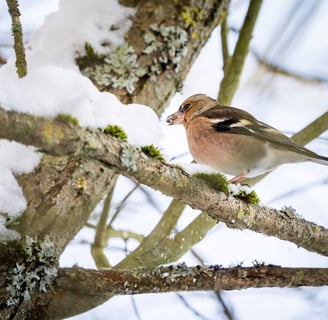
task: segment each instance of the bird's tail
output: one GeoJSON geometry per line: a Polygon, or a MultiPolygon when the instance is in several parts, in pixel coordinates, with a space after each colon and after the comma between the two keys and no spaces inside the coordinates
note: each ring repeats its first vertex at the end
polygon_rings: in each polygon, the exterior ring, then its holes
{"type": "Polygon", "coordinates": [[[328,166],[328,157],[322,156],[317,155],[319,156],[310,158],[311,161],[317,163],[321,164],[326,165],[328,166]]]}

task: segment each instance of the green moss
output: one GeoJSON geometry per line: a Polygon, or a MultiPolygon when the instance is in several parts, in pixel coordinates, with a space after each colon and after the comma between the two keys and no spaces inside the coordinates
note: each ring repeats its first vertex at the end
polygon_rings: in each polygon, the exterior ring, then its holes
{"type": "Polygon", "coordinates": [[[78,119],[68,114],[58,114],[55,119],[58,121],[65,123],[69,123],[75,125],[73,126],[78,126],[79,124],[79,123],[78,119]]]}
{"type": "Polygon", "coordinates": [[[198,174],[194,174],[194,176],[206,181],[210,187],[216,190],[227,193],[228,191],[228,182],[226,178],[222,175],[218,173],[212,174],[200,173],[196,173],[198,174]]]}
{"type": "Polygon", "coordinates": [[[253,190],[249,193],[246,192],[242,190],[243,191],[240,191],[234,196],[246,202],[253,204],[257,204],[261,201],[260,200],[258,196],[254,190],[253,190]]]}
{"type": "Polygon", "coordinates": [[[140,149],[141,151],[149,157],[155,158],[162,161],[166,161],[165,160],[163,156],[159,150],[158,148],[153,145],[148,145],[146,146],[142,146],[140,149]]]}
{"type": "Polygon", "coordinates": [[[107,125],[103,130],[104,133],[112,136],[125,141],[127,140],[127,136],[126,134],[120,126],[114,125],[107,125]]]}

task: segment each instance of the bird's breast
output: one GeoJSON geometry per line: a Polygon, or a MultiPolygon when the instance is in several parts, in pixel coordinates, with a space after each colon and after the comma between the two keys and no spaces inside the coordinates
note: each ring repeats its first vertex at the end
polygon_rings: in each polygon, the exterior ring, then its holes
{"type": "Polygon", "coordinates": [[[207,165],[223,173],[231,175],[237,175],[242,172],[246,173],[254,169],[257,163],[262,159],[265,154],[266,150],[256,143],[257,142],[254,138],[247,136],[215,131],[210,122],[206,120],[206,118],[199,117],[196,121],[191,121],[186,129],[189,148],[190,152],[195,160],[199,163],[207,165]]]}

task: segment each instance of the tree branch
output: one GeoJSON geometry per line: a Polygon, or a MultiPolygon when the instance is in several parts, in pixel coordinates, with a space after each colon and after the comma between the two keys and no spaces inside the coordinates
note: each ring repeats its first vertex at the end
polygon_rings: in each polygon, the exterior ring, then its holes
{"type": "Polygon", "coordinates": [[[307,126],[297,133],[292,136],[292,139],[297,143],[302,145],[306,145],[307,144],[315,138],[319,136],[328,129],[328,112],[325,112],[323,115],[316,119],[307,126]]]}
{"type": "Polygon", "coordinates": [[[264,68],[268,71],[272,73],[289,77],[295,79],[304,83],[315,84],[326,84],[328,83],[328,79],[326,78],[314,75],[308,75],[304,74],[301,72],[296,70],[292,70],[288,68],[275,63],[268,60],[253,48],[252,47],[250,51],[255,58],[259,65],[264,68]]]}
{"type": "MultiPolygon", "coordinates": [[[[167,103],[181,85],[189,71],[190,67],[213,30],[220,22],[222,10],[227,6],[228,0],[210,0],[200,1],[196,0],[178,1],[175,0],[157,1],[139,0],[137,9],[132,26],[125,36],[126,43],[133,48],[138,57],[136,64],[148,70],[146,75],[140,78],[135,85],[136,89],[130,94],[126,89],[116,88],[111,85],[104,86],[97,78],[92,78],[93,83],[102,91],[108,91],[115,94],[121,102],[128,103],[134,102],[142,104],[151,105],[153,109],[157,114],[161,114],[167,103]],[[145,34],[149,32],[153,24],[169,27],[175,26],[180,28],[187,32],[188,36],[188,40],[186,44],[186,54],[180,59],[178,73],[168,64],[163,62],[154,81],[149,78],[151,71],[154,67],[156,55],[142,53],[147,45],[144,39],[145,34]],[[198,16],[189,15],[187,19],[184,17],[183,13],[186,8],[193,8],[199,10],[202,14],[198,16]],[[192,25],[187,24],[189,19],[192,19],[192,25]],[[161,83],[160,87],[155,84],[161,83]]],[[[83,57],[83,63],[78,63],[82,73],[86,68],[95,66],[94,60],[83,57]]],[[[96,61],[97,66],[106,66],[105,62],[96,61]]],[[[157,39],[157,43],[161,43],[161,40],[157,39]]],[[[132,73],[129,69],[127,72],[132,73]]]]}
{"type": "Polygon", "coordinates": [[[27,73],[27,69],[23,39],[23,35],[22,28],[20,20],[20,13],[18,7],[18,1],[16,0],[7,0],[8,10],[12,20],[12,31],[14,38],[14,48],[16,56],[16,65],[17,73],[20,78],[24,77],[27,73]]]}
{"type": "Polygon", "coordinates": [[[238,86],[240,77],[243,67],[245,61],[247,56],[252,35],[256,20],[262,4],[262,0],[251,0],[249,6],[242,28],[240,32],[238,40],[233,54],[224,70],[224,77],[221,82],[220,87],[219,93],[218,100],[221,104],[228,105],[230,104],[233,96],[238,86]]]}
{"type": "Polygon", "coordinates": [[[216,220],[224,222],[228,227],[240,229],[247,229],[293,242],[298,246],[328,256],[328,230],[321,226],[281,211],[257,205],[252,205],[213,189],[203,180],[194,176],[190,176],[178,167],[166,164],[156,159],[148,158],[140,151],[127,143],[108,136],[96,130],[84,129],[61,122],[40,117],[11,111],[7,112],[0,107],[0,138],[12,139],[22,143],[36,146],[53,155],[66,155],[89,159],[95,159],[107,165],[115,171],[160,191],[200,210],[205,211],[216,220]],[[124,161],[128,155],[129,162],[124,161]]]}
{"type": "MultiPolygon", "coordinates": [[[[84,300],[95,300],[107,298],[113,295],[124,295],[148,293],[157,293],[187,291],[203,291],[236,290],[249,288],[280,287],[319,286],[328,285],[328,268],[284,268],[277,266],[258,265],[253,267],[244,267],[238,266],[231,268],[222,268],[218,266],[212,266],[206,267],[202,266],[188,267],[183,264],[157,268],[150,272],[140,269],[136,269],[131,271],[107,270],[96,271],[79,268],[63,268],[59,270],[49,311],[55,317],[51,319],[58,319],[69,316],[72,312],[72,304],[75,313],[80,308],[79,312],[83,312],[84,300]]],[[[48,314],[38,319],[48,319],[48,314]]]]}
{"type": "Polygon", "coordinates": [[[93,295],[108,293],[114,289],[115,293],[120,295],[180,291],[215,291],[219,289],[224,290],[236,290],[250,288],[275,287],[323,286],[328,284],[328,268],[284,268],[279,266],[267,265],[258,265],[251,267],[244,267],[238,266],[231,268],[223,268],[219,266],[202,266],[188,267],[184,264],[169,266],[162,266],[155,269],[151,272],[141,269],[136,269],[131,271],[123,270],[102,270],[98,271],[89,269],[77,268],[60,268],[56,283],[58,289],[68,289],[82,293],[86,293],[93,295]],[[101,281],[93,281],[98,278],[101,281]]]}
{"type": "Polygon", "coordinates": [[[222,50],[223,66],[223,70],[226,70],[227,66],[228,66],[230,61],[230,57],[228,43],[228,34],[227,15],[229,13],[225,12],[221,24],[221,44],[222,50]]]}
{"type": "Polygon", "coordinates": [[[115,184],[117,180],[117,176],[111,180],[111,185],[103,206],[102,212],[99,218],[96,228],[95,234],[94,241],[91,246],[91,253],[95,263],[98,269],[109,268],[110,264],[104,252],[104,249],[107,243],[107,222],[109,213],[110,205],[114,189],[115,184]]]}

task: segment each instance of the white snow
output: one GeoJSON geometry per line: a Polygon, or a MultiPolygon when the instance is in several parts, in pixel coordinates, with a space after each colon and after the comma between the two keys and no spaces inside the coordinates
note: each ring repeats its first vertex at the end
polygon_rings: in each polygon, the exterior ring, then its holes
{"type": "Polygon", "coordinates": [[[199,173],[205,173],[209,174],[218,172],[208,166],[196,163],[177,163],[177,165],[181,167],[186,172],[191,175],[199,173]]]}
{"type": "MultiPolygon", "coordinates": [[[[52,118],[61,113],[70,114],[78,119],[81,126],[104,127],[109,124],[118,125],[125,131],[128,137],[128,142],[137,146],[154,144],[158,146],[162,137],[160,124],[157,116],[152,109],[147,106],[136,104],[123,105],[113,94],[99,91],[90,80],[80,73],[75,63],[77,52],[83,53],[85,42],[90,43],[97,52],[104,52],[114,48],[123,43],[125,33],[133,23],[129,17],[134,15],[135,9],[123,7],[115,0],[61,0],[57,11],[48,15],[44,23],[32,36],[26,51],[28,74],[23,78],[19,79],[16,73],[14,55],[0,70],[0,105],[7,110],[13,110],[52,118]],[[106,46],[102,45],[105,40],[110,43],[106,46]]],[[[9,149],[2,143],[0,147],[2,158],[0,211],[16,216],[27,207],[21,190],[12,173],[31,172],[34,167],[29,164],[35,161],[35,152],[31,149],[26,149],[24,160],[16,172],[10,167],[13,157],[22,152],[18,144],[12,144],[9,149]]]]}
{"type": "Polygon", "coordinates": [[[21,189],[14,176],[16,174],[21,174],[31,172],[37,165],[41,157],[41,154],[36,152],[34,147],[30,146],[25,146],[16,142],[0,139],[0,182],[1,180],[0,189],[0,212],[9,214],[11,217],[15,217],[24,210],[26,209],[26,203],[21,189]]]}
{"type": "MultiPolygon", "coordinates": [[[[51,117],[59,113],[70,113],[79,118],[80,125],[95,125],[113,123],[121,125],[129,136],[130,142],[136,144],[142,140],[152,139],[158,133],[156,139],[160,137],[156,116],[146,108],[140,107],[150,120],[144,121],[133,113],[136,109],[121,105],[113,95],[99,93],[86,78],[81,77],[73,63],[75,50],[82,49],[86,38],[95,47],[105,50],[98,42],[109,31],[98,27],[107,12],[121,29],[111,34],[113,47],[120,43],[123,31],[129,22],[126,14],[121,21],[121,12],[115,1],[91,1],[61,0],[59,12],[48,17],[40,30],[33,36],[28,53],[29,74],[26,79],[17,80],[12,61],[0,70],[0,104],[5,103],[6,108],[36,113],[51,117]],[[71,37],[68,19],[77,21],[73,27],[75,34],[71,37]],[[131,131],[137,122],[139,130],[134,135],[131,131]],[[97,17],[98,25],[91,23],[92,18],[97,17]]],[[[296,132],[327,110],[327,85],[310,86],[287,78],[271,75],[263,76],[250,54],[244,69],[241,83],[232,104],[252,113],[258,118],[288,133],[296,132]]],[[[229,229],[220,223],[194,248],[206,263],[228,265],[232,263],[250,265],[255,259],[269,263],[286,266],[327,266],[327,258],[300,248],[292,243],[252,232],[229,229]]],[[[254,188],[264,204],[279,208],[285,205],[290,205],[305,218],[327,226],[327,182],[312,185],[327,178],[327,167],[309,164],[286,165],[273,172],[254,188]]],[[[308,288],[301,289],[252,289],[222,293],[228,304],[232,306],[236,319],[325,319],[327,315],[327,288],[308,288]]],[[[185,98],[196,93],[205,93],[215,98],[222,78],[220,54],[220,34],[216,30],[192,68],[184,84],[183,94],[176,94],[162,119],[175,111],[185,98]]],[[[327,24],[327,3],[322,3],[320,9],[311,21],[311,29],[302,34],[302,43],[307,44],[306,49],[301,43],[295,48],[288,47],[283,60],[273,60],[297,70],[325,74],[327,69],[327,42],[321,34],[327,24]]],[[[134,195],[115,222],[115,228],[134,231],[147,235],[158,221],[158,211],[162,212],[170,200],[147,188],[147,196],[139,190],[134,195]],[[160,208],[154,209],[149,203],[149,195],[160,208]]],[[[295,1],[289,2],[286,8],[286,1],[264,1],[256,28],[252,45],[261,52],[269,52],[281,38],[272,39],[272,33],[276,33],[280,22],[295,1]]],[[[155,315],[163,318],[178,314],[190,319],[198,318],[179,302],[174,294],[160,295],[139,295],[134,298],[143,319],[153,319],[155,315]]],[[[62,255],[60,265],[69,267],[77,263],[85,267],[95,267],[87,244],[92,243],[94,235],[90,229],[82,229],[62,255]]],[[[15,207],[10,207],[11,215],[16,216],[25,208],[25,200],[13,175],[21,169],[0,163],[0,196],[10,200],[10,204],[17,202],[15,207]]],[[[73,319],[107,319],[109,314],[115,319],[136,317],[128,297],[119,296],[83,315],[77,315],[73,319]]],[[[171,126],[166,128],[166,138],[163,142],[165,152],[176,162],[190,162],[192,159],[188,150],[183,126],[171,126]]],[[[186,295],[201,313],[212,319],[220,317],[217,300],[210,297],[210,293],[190,293],[186,295]]],[[[249,2],[233,1],[229,16],[230,24],[238,30],[249,2]]],[[[125,255],[123,240],[110,239],[106,253],[113,265],[125,255]]],[[[122,176],[114,195],[113,204],[118,206],[132,183],[122,176]]],[[[311,143],[310,149],[327,156],[327,134],[311,143]]],[[[199,213],[187,207],[179,222],[179,230],[189,224],[199,213]]],[[[4,228],[6,215],[0,215],[0,241],[18,236],[4,228]]],[[[180,259],[188,264],[199,263],[189,252],[180,259]]],[[[182,166],[190,173],[197,172],[200,166],[187,164],[182,166]]],[[[236,39],[236,33],[228,38],[231,50],[236,39]]],[[[21,154],[6,162],[10,163],[22,158],[21,154]]],[[[22,21],[26,11],[22,8],[22,21]]],[[[0,155],[2,161],[8,156],[0,155]]],[[[1,205],[6,206],[1,197],[1,205]]]]}
{"type": "Polygon", "coordinates": [[[125,32],[131,27],[132,21],[128,18],[134,15],[135,10],[121,6],[116,0],[62,0],[59,4],[59,10],[48,15],[43,26],[36,31],[32,36],[30,44],[31,49],[30,68],[35,65],[48,64],[77,69],[74,61],[76,53],[82,51],[87,41],[98,52],[104,52],[109,49],[102,45],[103,42],[110,40],[110,44],[113,48],[123,43],[125,32]],[[112,25],[115,30],[110,31],[112,25]]]}
{"type": "Polygon", "coordinates": [[[17,182],[14,175],[17,174],[27,173],[33,170],[36,166],[41,158],[41,154],[37,153],[34,147],[24,145],[11,141],[0,139],[0,213],[3,215],[0,215],[0,242],[12,240],[18,237],[18,233],[12,230],[6,229],[7,219],[10,221],[26,209],[26,202],[21,188],[17,182]]]}

